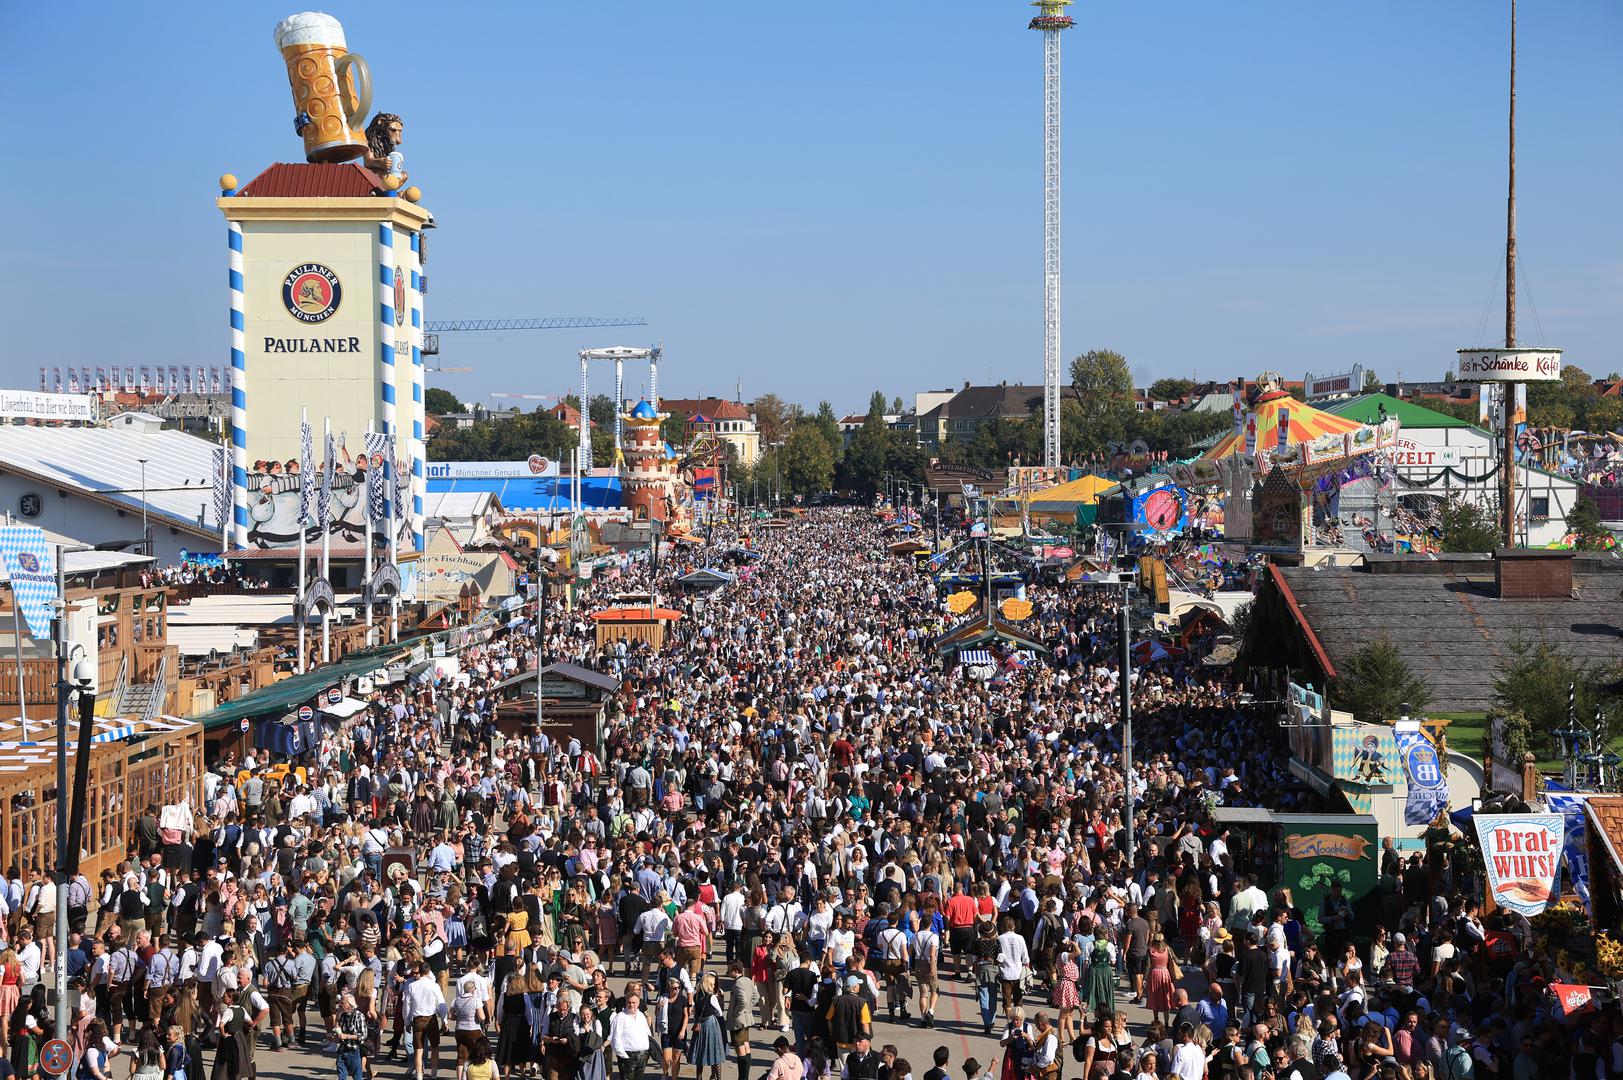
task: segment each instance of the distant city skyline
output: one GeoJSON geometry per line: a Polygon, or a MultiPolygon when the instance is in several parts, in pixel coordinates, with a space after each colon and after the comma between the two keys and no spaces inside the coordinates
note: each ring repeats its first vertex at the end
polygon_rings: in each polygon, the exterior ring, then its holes
{"type": "MultiPolygon", "coordinates": [[[[406,167],[442,226],[430,237],[428,319],[584,314],[645,316],[647,328],[447,335],[439,363],[477,370],[429,377],[461,398],[572,391],[577,348],[662,342],[661,394],[778,395],[791,403],[861,412],[875,388],[888,398],[975,382],[1041,383],[1041,44],[1026,5],[949,0],[906,15],[845,3],[813,10],[486,4],[433,31],[444,9],[419,3],[331,8],[375,74],[374,108],[404,116],[406,167]]],[[[1458,347],[1495,342],[1501,332],[1508,4],[1463,0],[1334,8],[1266,0],[1241,11],[1188,3],[1158,10],[1078,3],[1065,45],[1065,272],[1063,356],[1109,347],[1127,356],[1137,381],[1373,369],[1383,381],[1442,378],[1458,347]]],[[[188,17],[185,70],[158,67],[142,51],[151,16],[138,9],[9,8],[1,25],[17,47],[2,79],[18,102],[50,85],[54,124],[13,125],[0,276],[10,318],[0,385],[34,388],[39,366],[226,365],[225,227],[213,203],[222,172],[248,180],[274,161],[301,158],[272,27],[295,6],[250,2],[188,17]]],[[[1597,376],[1623,368],[1623,222],[1613,190],[1623,162],[1613,113],[1623,94],[1623,7],[1601,0],[1521,7],[1519,97],[1519,332],[1597,376]]]]}

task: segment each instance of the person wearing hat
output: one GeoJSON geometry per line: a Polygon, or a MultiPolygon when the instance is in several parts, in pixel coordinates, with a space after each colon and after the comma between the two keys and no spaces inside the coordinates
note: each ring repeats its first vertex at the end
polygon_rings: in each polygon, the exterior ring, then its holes
{"type": "MultiPolygon", "coordinates": [[[[845,980],[843,990],[830,1005],[826,1017],[829,1023],[830,1036],[841,1053],[850,1053],[858,1048],[860,1040],[865,1040],[871,1036],[872,1016],[866,997],[859,992],[863,980],[858,975],[848,975],[845,980]]],[[[862,1042],[862,1049],[867,1050],[866,1042],[862,1042]]]]}

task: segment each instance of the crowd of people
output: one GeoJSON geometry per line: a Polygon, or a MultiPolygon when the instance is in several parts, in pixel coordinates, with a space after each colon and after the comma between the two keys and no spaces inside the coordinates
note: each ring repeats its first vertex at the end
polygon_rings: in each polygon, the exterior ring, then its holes
{"type": "Polygon", "coordinates": [[[717,549],[682,543],[586,589],[573,610],[554,609],[539,636],[543,658],[615,675],[600,742],[502,709],[503,682],[537,664],[534,626],[496,632],[461,652],[459,675],[378,687],[364,711],[325,726],[321,741],[294,763],[227,754],[206,777],[201,805],[140,814],[127,863],[58,897],[46,879],[12,874],[0,975],[0,1028],[13,1072],[31,1079],[51,1020],[43,981],[55,903],[69,905],[74,1045],[80,1080],[110,1080],[121,1056],[139,1080],[251,1077],[266,1050],[302,1049],[334,1058],[340,1080],[385,1075],[618,1080],[751,1078],[761,1051],[775,1080],[945,1080],[950,1049],[912,1064],[893,1045],[903,1032],[953,1025],[982,1052],[957,1066],[967,1080],[1370,1078],[1549,1080],[1623,1075],[1616,1011],[1563,1019],[1546,990],[1562,974],[1516,919],[1481,920],[1466,876],[1383,852],[1382,908],[1371,926],[1336,889],[1309,911],[1272,883],[1273,852],[1213,825],[1216,805],[1315,811],[1321,798],[1292,777],[1271,710],[1248,705],[1227,673],[1186,654],[1134,670],[1134,771],[1123,774],[1114,589],[1032,585],[1026,631],[1045,651],[973,680],[935,642],[951,622],[924,567],[887,554],[881,524],[869,510],[827,509],[749,537],[718,526],[714,545],[748,547],[736,582],[700,602],[680,594],[674,579],[713,560],[717,549]],[[590,614],[613,594],[644,589],[685,613],[662,647],[623,640],[598,646],[590,614]],[[1131,797],[1135,842],[1130,863],[1122,810],[1131,797]],[[966,1022],[942,1003],[974,1000],[966,1022]]]}

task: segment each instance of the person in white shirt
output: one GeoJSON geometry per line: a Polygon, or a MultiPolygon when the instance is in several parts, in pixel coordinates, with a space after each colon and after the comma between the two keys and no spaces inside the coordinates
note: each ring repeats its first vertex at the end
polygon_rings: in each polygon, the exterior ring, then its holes
{"type": "Polygon", "coordinates": [[[619,1080],[643,1080],[648,1055],[651,1048],[651,1029],[647,1018],[642,1011],[640,995],[634,990],[628,992],[622,1009],[613,1014],[610,1020],[607,1045],[618,1071],[619,1080]]]}
{"type": "Polygon", "coordinates": [[[720,899],[718,916],[723,935],[725,947],[725,959],[729,964],[736,958],[748,963],[748,958],[736,957],[742,926],[742,917],[747,902],[742,882],[735,882],[733,889],[720,899]]]}
{"type": "Polygon", "coordinates": [[[432,1071],[437,1074],[439,1063],[439,1042],[443,1019],[447,1013],[447,1002],[426,964],[418,964],[402,992],[401,1008],[404,1022],[413,1033],[413,1080],[422,1080],[425,1048],[430,1051],[432,1071]]]}
{"type": "Polygon", "coordinates": [[[1022,980],[1030,965],[1030,955],[1025,941],[1015,929],[1015,923],[1013,917],[1004,917],[1001,924],[1002,932],[998,938],[998,956],[999,978],[1005,1015],[1023,1002],[1022,980]]]}
{"type": "Polygon", "coordinates": [[[33,940],[32,931],[25,927],[19,930],[17,948],[18,960],[20,967],[19,985],[21,994],[26,997],[33,984],[39,982],[42,964],[42,954],[39,944],[33,940]]]}
{"type": "Polygon", "coordinates": [[[1180,1080],[1204,1080],[1207,1065],[1204,1052],[1193,1041],[1193,1028],[1186,1023],[1179,1026],[1177,1034],[1177,1045],[1174,1051],[1168,1077],[1176,1077],[1180,1080]]]}

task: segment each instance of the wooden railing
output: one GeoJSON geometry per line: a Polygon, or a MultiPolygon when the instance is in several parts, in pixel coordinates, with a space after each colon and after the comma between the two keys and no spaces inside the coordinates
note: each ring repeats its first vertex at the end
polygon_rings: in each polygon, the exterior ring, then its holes
{"type": "MultiPolygon", "coordinates": [[[[56,661],[48,658],[24,658],[23,663],[23,692],[28,703],[41,705],[52,704],[56,701],[56,661]]],[[[13,657],[0,657],[0,704],[16,706],[18,702],[17,659],[13,657]]]]}

